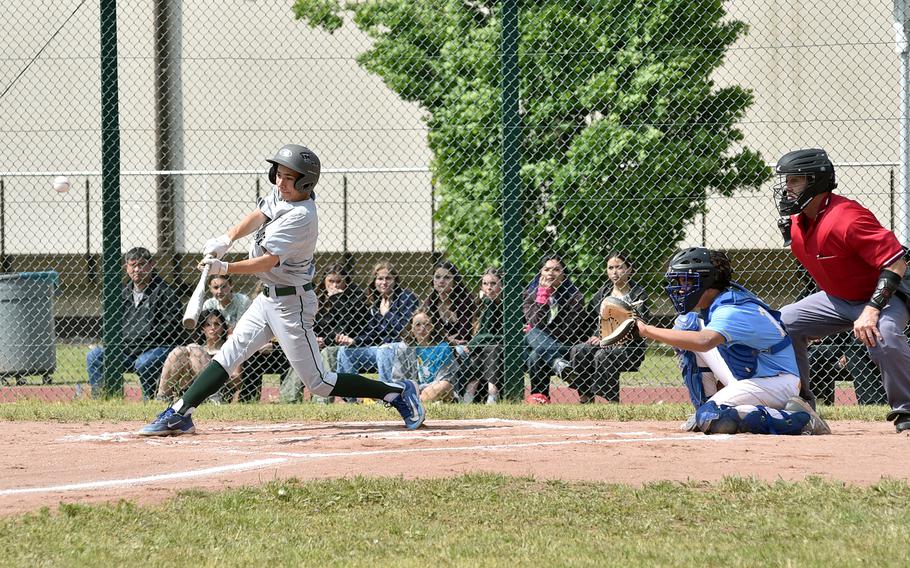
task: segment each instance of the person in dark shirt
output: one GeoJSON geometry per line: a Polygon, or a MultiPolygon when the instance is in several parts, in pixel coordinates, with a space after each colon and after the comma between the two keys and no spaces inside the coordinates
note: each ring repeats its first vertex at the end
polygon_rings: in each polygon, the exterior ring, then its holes
{"type": "Polygon", "coordinates": [[[556,359],[564,358],[572,346],[583,339],[587,330],[585,324],[585,303],[582,293],[569,277],[561,256],[551,254],[544,256],[540,264],[539,273],[526,288],[523,295],[523,309],[525,325],[526,362],[530,377],[530,392],[526,400],[529,404],[549,404],[550,375],[554,373],[553,363],[556,359]]]}
{"type": "Polygon", "coordinates": [[[600,396],[611,402],[620,402],[620,371],[638,371],[645,355],[646,347],[644,340],[637,338],[627,344],[600,347],[600,321],[601,305],[608,296],[619,298],[633,305],[646,322],[650,319],[647,302],[647,294],[643,287],[631,280],[634,268],[627,254],[620,252],[612,252],[607,255],[607,283],[601,287],[589,303],[586,328],[589,336],[586,340],[573,346],[570,351],[569,360],[559,359],[553,364],[558,374],[578,391],[581,404],[595,402],[595,396],[600,396]]]}
{"type": "Polygon", "coordinates": [[[499,388],[503,371],[503,336],[502,281],[499,269],[489,266],[482,275],[480,293],[480,306],[477,312],[473,335],[467,347],[469,359],[469,370],[473,375],[466,385],[461,401],[467,403],[472,402],[485,385],[487,390],[486,404],[496,404],[499,400],[499,388]]]}
{"type": "MultiPolygon", "coordinates": [[[[172,349],[183,342],[182,322],[183,306],[175,291],[155,272],[155,264],[150,251],[142,247],[134,247],[125,254],[125,270],[129,279],[122,292],[122,300],[124,308],[122,321],[123,339],[123,351],[115,360],[118,365],[118,372],[134,371],[139,377],[143,399],[153,399],[157,391],[159,378],[165,359],[172,349]]],[[[105,346],[96,346],[89,351],[86,357],[88,379],[94,396],[99,396],[105,355],[105,346]]]]}

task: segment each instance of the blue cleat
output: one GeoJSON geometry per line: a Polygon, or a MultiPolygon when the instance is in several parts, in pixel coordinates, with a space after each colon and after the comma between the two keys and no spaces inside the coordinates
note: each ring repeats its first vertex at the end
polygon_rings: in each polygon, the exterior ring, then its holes
{"type": "Polygon", "coordinates": [[[400,414],[404,420],[406,428],[413,430],[419,428],[423,423],[425,419],[425,409],[419,397],[419,391],[416,382],[409,380],[403,381],[403,391],[396,399],[388,404],[394,407],[400,414]]]}
{"type": "Polygon", "coordinates": [[[157,418],[153,422],[141,429],[137,434],[141,436],[171,436],[195,433],[195,427],[192,420],[191,415],[183,415],[176,412],[170,406],[166,410],[159,414],[157,418]]]}

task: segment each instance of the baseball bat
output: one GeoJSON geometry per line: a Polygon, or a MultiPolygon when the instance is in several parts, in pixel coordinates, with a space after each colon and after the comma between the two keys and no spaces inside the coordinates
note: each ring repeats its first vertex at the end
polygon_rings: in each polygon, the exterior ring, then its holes
{"type": "Polygon", "coordinates": [[[203,303],[205,298],[206,284],[210,269],[210,265],[205,265],[202,271],[198,282],[187,304],[182,321],[184,327],[188,330],[193,330],[197,323],[197,319],[201,311],[203,303]]]}

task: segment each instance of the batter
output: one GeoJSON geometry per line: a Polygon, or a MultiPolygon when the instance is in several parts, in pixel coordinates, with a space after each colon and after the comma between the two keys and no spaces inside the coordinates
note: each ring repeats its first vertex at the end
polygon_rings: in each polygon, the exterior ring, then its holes
{"type": "Polygon", "coordinates": [[[198,375],[183,397],[159,414],[156,420],[139,431],[139,435],[158,436],[177,435],[196,432],[191,415],[199,404],[219,389],[238,366],[275,337],[294,369],[314,395],[381,399],[399,411],[408,429],[416,429],[423,423],[425,415],[416,383],[410,380],[398,382],[372,380],[360,375],[328,372],[324,369],[313,329],[317,300],[312,282],[315,272],[313,259],[318,233],[318,219],[314,188],[320,176],[320,161],[314,152],[300,145],[285,145],[269,162],[268,180],[276,187],[268,196],[260,199],[257,207],[223,235],[209,240],[204,247],[204,258],[198,268],[209,266],[211,276],[230,274],[256,274],[262,281],[263,289],[237,323],[233,333],[206,368],[198,375]],[[226,263],[222,258],[235,240],[255,232],[248,260],[226,263]]]}

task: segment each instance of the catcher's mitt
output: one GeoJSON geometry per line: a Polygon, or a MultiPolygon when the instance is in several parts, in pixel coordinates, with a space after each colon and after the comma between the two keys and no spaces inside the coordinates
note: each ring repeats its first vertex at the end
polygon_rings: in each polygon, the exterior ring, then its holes
{"type": "Polygon", "coordinates": [[[601,334],[600,346],[607,346],[627,343],[639,337],[637,323],[639,316],[633,305],[619,298],[606,296],[600,306],[600,324],[601,334]]]}

